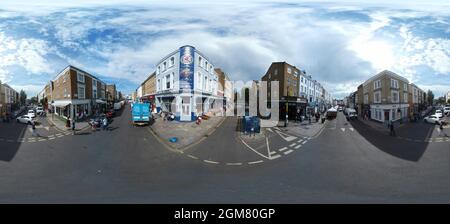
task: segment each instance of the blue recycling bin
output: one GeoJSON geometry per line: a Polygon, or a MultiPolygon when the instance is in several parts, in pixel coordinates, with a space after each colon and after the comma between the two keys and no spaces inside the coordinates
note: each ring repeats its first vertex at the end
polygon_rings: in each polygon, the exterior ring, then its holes
{"type": "Polygon", "coordinates": [[[260,133],[260,120],[258,117],[252,116],[254,117],[248,116],[246,116],[242,118],[242,130],[247,133],[260,133]],[[253,128],[253,132],[252,130],[253,128]]]}

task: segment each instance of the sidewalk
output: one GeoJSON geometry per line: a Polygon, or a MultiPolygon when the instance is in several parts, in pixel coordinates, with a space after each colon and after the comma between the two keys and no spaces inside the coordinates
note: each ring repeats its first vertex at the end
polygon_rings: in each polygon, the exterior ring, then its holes
{"type": "Polygon", "coordinates": [[[285,131],[290,134],[303,136],[307,137],[311,137],[315,136],[324,128],[328,121],[329,120],[325,120],[324,124],[323,122],[322,124],[320,118],[318,123],[313,119],[310,124],[308,120],[300,122],[290,121],[288,122],[287,127],[284,127],[284,121],[279,121],[277,127],[278,127],[282,130],[285,131]]]}
{"type": "MultiPolygon", "coordinates": [[[[59,117],[55,115],[56,116],[52,116],[52,114],[48,114],[46,118],[50,125],[62,132],[68,131],[72,129],[70,127],[66,127],[66,123],[59,117]]],[[[90,127],[89,123],[85,121],[81,122],[76,122],[76,126],[75,124],[76,130],[83,130],[90,127]]]]}
{"type": "Polygon", "coordinates": [[[221,116],[211,117],[207,120],[204,120],[198,125],[194,122],[164,121],[161,117],[156,116],[154,122],[150,127],[155,135],[161,139],[164,143],[173,148],[177,150],[184,150],[188,146],[195,143],[211,134],[222,122],[226,118],[221,116]],[[177,142],[170,142],[169,139],[174,137],[177,138],[177,142]]]}
{"type": "MultiPolygon", "coordinates": [[[[357,120],[368,126],[380,132],[382,132],[389,135],[390,133],[390,131],[387,125],[387,124],[372,120],[367,120],[359,119],[357,120]]],[[[396,131],[400,128],[404,126],[407,122],[398,123],[400,122],[394,122],[394,127],[396,131]]]]}

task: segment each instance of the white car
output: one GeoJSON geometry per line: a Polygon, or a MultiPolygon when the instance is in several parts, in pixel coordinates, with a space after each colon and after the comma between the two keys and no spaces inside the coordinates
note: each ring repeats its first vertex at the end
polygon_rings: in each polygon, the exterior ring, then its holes
{"type": "Polygon", "coordinates": [[[21,116],[16,119],[18,123],[32,124],[34,122],[33,118],[28,115],[23,115],[21,116]]]}
{"type": "Polygon", "coordinates": [[[435,113],[435,115],[439,117],[440,118],[444,117],[443,116],[443,114],[442,110],[436,110],[435,113]]]}
{"type": "Polygon", "coordinates": [[[43,107],[37,107],[36,110],[36,114],[40,114],[44,112],[44,111],[43,107]]]}
{"type": "Polygon", "coordinates": [[[36,116],[35,112],[33,111],[35,110],[29,110],[27,115],[31,117],[31,118],[35,118],[36,116]]]}
{"type": "Polygon", "coordinates": [[[442,123],[442,119],[435,114],[433,115],[431,115],[424,118],[424,121],[429,123],[436,124],[440,124],[441,121],[442,123]]]}
{"type": "Polygon", "coordinates": [[[444,107],[444,114],[448,115],[449,113],[450,115],[450,107],[444,107]]]}

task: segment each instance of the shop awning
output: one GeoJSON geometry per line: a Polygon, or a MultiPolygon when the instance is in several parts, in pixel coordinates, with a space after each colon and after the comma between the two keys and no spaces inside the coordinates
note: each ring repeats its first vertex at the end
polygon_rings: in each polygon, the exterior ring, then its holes
{"type": "Polygon", "coordinates": [[[65,107],[71,103],[69,102],[55,102],[52,104],[51,105],[58,107],[65,107]]]}
{"type": "Polygon", "coordinates": [[[106,104],[108,102],[98,99],[97,98],[96,103],[102,104],[106,104]]]}

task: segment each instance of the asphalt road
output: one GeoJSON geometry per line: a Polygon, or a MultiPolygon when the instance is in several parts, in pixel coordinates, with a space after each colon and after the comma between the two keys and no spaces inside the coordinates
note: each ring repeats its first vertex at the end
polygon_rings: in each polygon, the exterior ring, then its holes
{"type": "MultiPolygon", "coordinates": [[[[413,142],[387,136],[358,122],[347,122],[340,112],[336,120],[329,122],[317,138],[305,139],[298,136],[290,138],[279,134],[274,130],[270,131],[266,143],[254,148],[259,154],[244,145],[233,130],[234,119],[229,118],[210,136],[184,153],[172,152],[159,143],[146,127],[133,127],[130,123],[129,107],[121,115],[113,120],[110,131],[88,132],[56,138],[51,141],[21,142],[0,142],[0,203],[29,203],[326,203],[345,203],[446,202],[450,202],[450,142],[413,142]]],[[[5,132],[5,125],[0,126],[0,135],[5,132]]]]}

